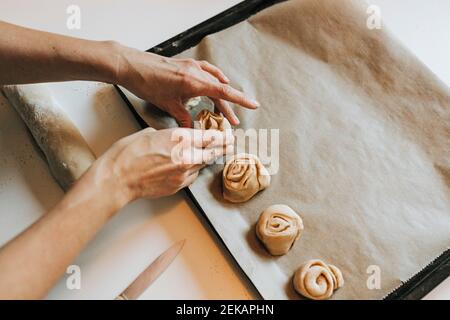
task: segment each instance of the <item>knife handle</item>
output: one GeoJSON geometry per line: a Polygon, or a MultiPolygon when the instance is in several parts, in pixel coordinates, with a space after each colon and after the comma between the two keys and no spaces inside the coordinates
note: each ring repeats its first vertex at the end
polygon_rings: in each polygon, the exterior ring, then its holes
{"type": "Polygon", "coordinates": [[[114,299],[115,300],[129,300],[127,296],[126,295],[122,293],[123,294],[121,294],[114,299]]]}

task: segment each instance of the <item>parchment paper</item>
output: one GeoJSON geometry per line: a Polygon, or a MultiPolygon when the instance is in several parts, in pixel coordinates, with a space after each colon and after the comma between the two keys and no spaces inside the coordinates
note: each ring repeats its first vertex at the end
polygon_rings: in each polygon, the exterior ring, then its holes
{"type": "Polygon", "coordinates": [[[338,266],[344,274],[345,286],[334,294],[335,299],[380,299],[423,268],[450,245],[450,91],[423,65],[397,42],[385,29],[369,30],[366,25],[366,4],[356,1],[314,0],[293,0],[270,7],[246,21],[206,38],[197,46],[180,56],[207,60],[221,68],[230,78],[234,86],[257,98],[263,106],[255,112],[236,107],[243,128],[280,128],[280,167],[269,188],[244,204],[237,205],[224,202],[221,196],[221,165],[216,165],[203,170],[199,178],[190,188],[197,200],[232,253],[264,298],[300,298],[292,289],[291,281],[293,273],[300,264],[312,258],[319,258],[338,266]],[[304,235],[287,255],[276,259],[268,255],[256,238],[254,226],[262,210],[275,203],[287,204],[302,215],[305,226],[304,235]],[[371,267],[381,272],[381,289],[370,290],[366,285],[371,267]]]}

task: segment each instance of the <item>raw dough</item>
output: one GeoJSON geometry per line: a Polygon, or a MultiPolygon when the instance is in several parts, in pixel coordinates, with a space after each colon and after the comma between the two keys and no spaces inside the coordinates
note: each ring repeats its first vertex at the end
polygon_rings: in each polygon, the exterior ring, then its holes
{"type": "Polygon", "coordinates": [[[333,265],[330,265],[320,260],[316,259],[317,260],[311,260],[301,266],[294,274],[293,284],[296,291],[304,297],[315,300],[323,300],[328,299],[333,295],[334,291],[340,288],[344,285],[344,279],[340,269],[333,265]]]}
{"type": "Polygon", "coordinates": [[[260,161],[257,156],[250,154],[243,153],[232,156],[225,165],[223,172],[223,198],[231,202],[238,203],[247,201],[251,198],[258,192],[268,187],[270,183],[270,176],[267,170],[260,161]]]}
{"type": "Polygon", "coordinates": [[[46,157],[51,173],[63,189],[67,191],[70,187],[90,166],[95,160],[95,156],[78,130],[63,111],[55,100],[50,91],[45,85],[39,84],[21,85],[4,86],[3,91],[5,95],[17,111],[29,129],[38,145],[46,157]]]}
{"type": "Polygon", "coordinates": [[[282,255],[286,254],[300,237],[304,228],[302,219],[298,214],[287,205],[277,204],[278,205],[273,205],[264,210],[260,217],[256,226],[256,233],[258,237],[272,255],[282,255]]]}
{"type": "Polygon", "coordinates": [[[205,130],[212,129],[218,130],[220,131],[224,131],[227,129],[231,129],[231,126],[229,122],[222,114],[218,114],[210,111],[206,109],[204,109],[198,114],[197,119],[197,120],[199,124],[199,129],[205,130]]]}

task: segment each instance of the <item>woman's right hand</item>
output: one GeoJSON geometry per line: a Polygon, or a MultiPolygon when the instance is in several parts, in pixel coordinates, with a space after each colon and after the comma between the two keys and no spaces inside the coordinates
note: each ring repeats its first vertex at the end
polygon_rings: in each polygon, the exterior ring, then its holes
{"type": "Polygon", "coordinates": [[[229,85],[229,80],[219,68],[205,61],[198,61],[191,59],[183,59],[163,57],[155,54],[140,51],[117,44],[111,49],[120,57],[119,62],[116,66],[116,76],[112,81],[125,87],[139,97],[149,102],[173,116],[181,127],[191,127],[192,120],[184,105],[189,99],[199,96],[209,96],[215,104],[216,111],[223,113],[232,125],[238,125],[239,121],[233,109],[228,102],[234,103],[250,109],[256,109],[260,103],[249,98],[245,94],[229,85]]]}
{"type": "Polygon", "coordinates": [[[103,155],[96,161],[91,169],[95,171],[96,182],[103,183],[112,183],[119,188],[118,193],[122,198],[122,203],[125,204],[138,198],[143,197],[156,198],[173,194],[179,190],[189,185],[197,178],[199,170],[207,164],[224,155],[233,151],[234,138],[231,133],[212,130],[207,131],[181,128],[166,129],[157,131],[152,128],[148,128],[122,139],[117,142],[103,155]]]}

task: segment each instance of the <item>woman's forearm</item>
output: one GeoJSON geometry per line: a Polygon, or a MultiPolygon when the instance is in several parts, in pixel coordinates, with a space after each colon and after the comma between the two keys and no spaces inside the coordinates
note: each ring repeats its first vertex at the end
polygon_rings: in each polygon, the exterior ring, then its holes
{"type": "Polygon", "coordinates": [[[202,167],[225,154],[233,151],[234,141],[232,133],[213,130],[206,134],[199,130],[174,128],[162,130],[147,128],[118,141],[102,155],[71,189],[57,206],[14,239],[0,249],[0,299],[34,299],[44,297],[49,290],[86,245],[109,219],[121,208],[132,200],[143,197],[154,198],[171,195],[193,183],[202,167]],[[172,158],[174,148],[185,155],[197,154],[196,159],[186,159],[184,163],[172,158]],[[173,137],[183,137],[186,143],[180,144],[180,140],[173,137]]]}
{"type": "Polygon", "coordinates": [[[76,80],[88,80],[115,83],[120,59],[120,45],[110,41],[92,41],[75,38],[29,29],[0,21],[0,85],[9,84],[18,84],[42,82],[50,82],[76,80]]]}
{"type": "Polygon", "coordinates": [[[99,178],[99,170],[93,168],[69,191],[58,205],[17,237],[0,249],[0,299],[36,299],[44,297],[57,280],[64,272],[69,264],[76,258],[79,253],[101,228],[128,200],[120,191],[116,183],[99,178]]]}
{"type": "Polygon", "coordinates": [[[124,46],[112,41],[92,41],[69,37],[25,28],[0,21],[0,85],[77,80],[99,81],[121,85],[139,97],[149,102],[172,115],[182,127],[189,127],[193,124],[191,117],[184,107],[184,102],[190,98],[200,96],[208,96],[214,101],[217,111],[222,112],[232,125],[238,125],[238,119],[228,101],[250,109],[256,109],[260,104],[229,85],[229,80],[220,69],[206,61],[197,61],[190,59],[165,58],[155,54],[144,52],[124,46]]]}

